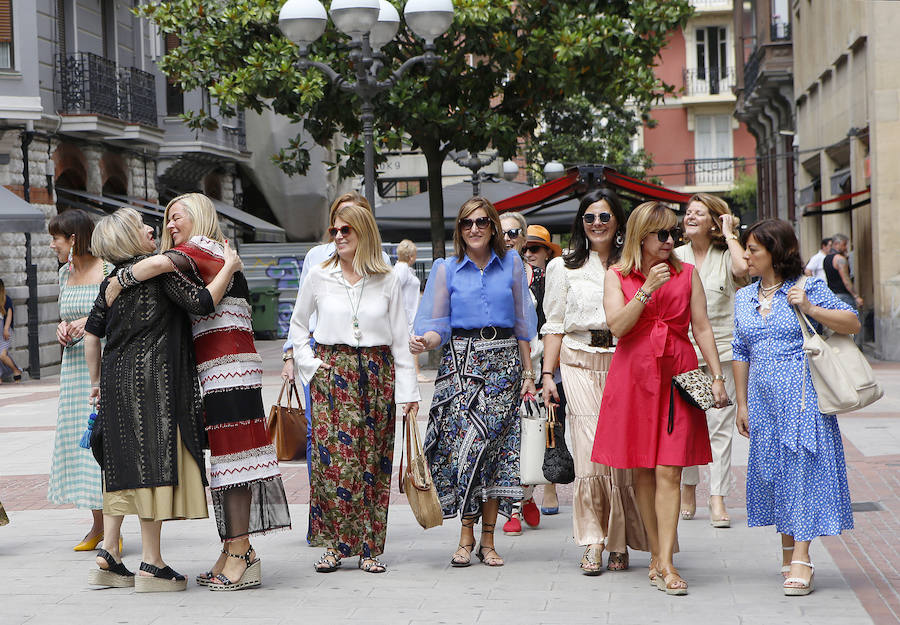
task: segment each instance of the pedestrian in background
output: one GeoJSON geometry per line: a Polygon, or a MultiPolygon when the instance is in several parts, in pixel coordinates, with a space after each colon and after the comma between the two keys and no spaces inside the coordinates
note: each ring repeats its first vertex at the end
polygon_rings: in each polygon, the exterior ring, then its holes
{"type": "Polygon", "coordinates": [[[675,213],[659,202],[646,202],[635,208],[628,219],[624,246],[620,261],[607,270],[604,285],[604,307],[609,328],[618,340],[606,380],[592,455],[593,461],[619,468],[634,468],[635,492],[651,551],[650,578],[659,589],[673,595],[687,594],[687,584],[673,564],[680,504],[680,486],[682,467],[708,463],[712,460],[705,414],[682,398],[673,388],[673,376],[696,369],[699,363],[687,334],[689,327],[713,375],[712,390],[716,407],[723,407],[728,401],[714,338],[707,315],[703,286],[693,266],[682,262],[672,254],[675,243],[682,238],[675,213]]]}
{"type": "MultiPolygon", "coordinates": [[[[726,393],[734,398],[735,390],[731,364],[732,352],[734,297],[736,290],[747,283],[747,266],[743,257],[744,251],[735,232],[738,222],[723,199],[704,193],[692,195],[682,224],[688,243],[675,249],[675,255],[683,262],[693,265],[702,283],[706,299],[707,311],[725,381],[726,393]]],[[[733,403],[723,408],[711,408],[706,414],[713,461],[710,466],[709,499],[710,522],[713,527],[726,528],[731,526],[724,499],[731,487],[731,454],[736,408],[733,403]]],[[[693,519],[696,509],[696,487],[700,480],[699,467],[685,467],[682,474],[681,514],[683,520],[693,519]]],[[[702,371],[711,376],[711,371],[696,343],[691,337],[702,371]]]]}
{"type": "MultiPolygon", "coordinates": [[[[538,328],[542,326],[545,320],[544,310],[545,272],[548,261],[561,253],[561,247],[552,241],[549,231],[541,225],[530,225],[527,231],[526,243],[522,251],[530,275],[529,288],[537,314],[538,328]]],[[[521,535],[522,529],[521,521],[523,518],[531,528],[539,525],[541,513],[552,515],[558,513],[558,498],[554,484],[548,484],[543,487],[542,507],[538,509],[533,497],[534,485],[524,485],[524,497],[503,527],[503,533],[512,536],[521,535]]],[[[531,369],[536,372],[542,370],[543,356],[543,343],[537,333],[530,343],[531,369]]],[[[565,419],[565,400],[563,395],[558,403],[557,410],[557,418],[564,423],[565,419]]],[[[541,392],[540,378],[536,378],[537,393],[541,392]]]]}
{"type": "Polygon", "coordinates": [[[310,486],[310,544],[327,549],[314,568],[323,573],[337,570],[343,557],[358,556],[358,568],[370,573],[385,573],[386,567],[377,557],[384,552],[389,501],[395,429],[395,403],[403,404],[405,418],[415,419],[418,410],[419,392],[409,347],[409,329],[400,283],[381,257],[381,239],[370,209],[351,204],[336,209],[329,231],[336,244],[336,254],[323,264],[312,267],[298,298],[291,321],[296,367],[302,381],[311,387],[313,424],[312,480],[310,486]],[[316,313],[315,350],[309,346],[309,324],[312,314],[316,313]]]}
{"type": "Polygon", "coordinates": [[[828,288],[841,300],[858,310],[864,303],[863,298],[859,296],[853,285],[853,281],[848,256],[849,239],[845,234],[838,233],[832,236],[832,251],[823,259],[823,269],[828,288]]]}
{"type": "Polygon", "coordinates": [[[825,257],[829,255],[832,251],[832,237],[826,237],[821,240],[820,250],[812,256],[806,265],[804,271],[805,275],[818,278],[825,281],[826,277],[823,265],[825,257]]]}
{"type": "MultiPolygon", "coordinates": [[[[397,260],[392,271],[399,282],[409,325],[410,336],[413,332],[413,326],[419,302],[421,290],[421,283],[412,266],[416,263],[417,251],[414,242],[408,239],[403,239],[396,247],[397,260]]],[[[424,383],[431,381],[420,373],[419,368],[418,357],[414,357],[417,382],[424,383]]]]}
{"type": "Polygon", "coordinates": [[[470,565],[472,552],[487,566],[502,566],[504,562],[495,549],[494,530],[498,512],[509,518],[513,504],[523,498],[519,477],[520,424],[518,410],[522,395],[535,393],[534,371],[522,368],[530,366],[530,341],[536,334],[536,314],[529,291],[525,267],[518,253],[505,247],[500,219],[494,206],[486,198],[472,197],[459,209],[454,234],[454,258],[435,259],[416,319],[410,350],[415,354],[444,345],[424,445],[424,449],[446,519],[461,515],[460,543],[450,563],[457,568],[470,565]],[[476,551],[473,528],[480,516],[482,523],[481,541],[476,551]]]}
{"type": "Polygon", "coordinates": [[[87,399],[91,391],[90,379],[84,352],[84,327],[99,292],[100,284],[114,266],[90,253],[94,223],[86,212],[79,209],[69,209],[54,216],[49,220],[48,231],[52,238],[49,246],[62,265],[59,269],[59,312],[61,320],[57,327],[56,337],[63,349],[60,373],[58,413],[48,487],[48,501],[58,505],[67,504],[92,511],[92,526],[82,540],[74,547],[74,551],[93,551],[103,540],[102,491],[100,470],[90,451],[79,446],[89,414],[87,399]]]}
{"type": "MultiPolygon", "coordinates": [[[[290,516],[275,450],[268,436],[262,399],[262,360],[254,345],[248,285],[243,273],[238,271],[233,277],[225,295],[212,312],[191,312],[191,329],[197,369],[202,389],[206,429],[210,451],[210,490],[222,550],[213,567],[196,578],[197,583],[215,591],[232,591],[259,586],[261,582],[261,565],[250,542],[250,536],[290,528],[290,516]]],[[[184,289],[203,289],[215,279],[225,263],[225,242],[214,205],[204,194],[190,193],[173,198],[166,207],[160,254],[139,262],[129,269],[125,285],[137,284],[159,275],[171,273],[184,289]]]]}
{"type": "Polygon", "coordinates": [[[500,220],[504,245],[507,250],[515,250],[520,256],[526,242],[528,225],[524,216],[518,212],[506,212],[501,216],[500,220]]]}
{"type": "Polygon", "coordinates": [[[21,381],[22,373],[21,369],[19,369],[9,353],[12,344],[11,337],[14,317],[12,299],[7,295],[4,282],[0,279],[0,329],[0,363],[2,363],[13,372],[13,378],[16,383],[21,381]]]}
{"type": "Polygon", "coordinates": [[[542,375],[545,404],[568,398],[566,421],[571,438],[575,473],[573,500],[573,534],[576,544],[586,547],[580,565],[585,575],[600,575],[604,546],[609,552],[607,569],[613,571],[628,569],[629,564],[628,547],[645,551],[649,549],[633,486],[632,470],[612,467],[591,461],[598,418],[609,366],[615,347],[603,307],[604,280],[606,269],[619,261],[625,240],[625,216],[618,197],[611,189],[602,188],[589,191],[581,200],[572,225],[569,250],[560,258],[552,260],[548,266],[544,310],[547,318],[541,330],[545,347],[542,375]],[[554,370],[560,362],[562,389],[558,386],[554,370]]]}
{"type": "Polygon", "coordinates": [[[135,263],[156,251],[153,228],[143,224],[139,214],[133,208],[123,208],[99,221],[91,239],[95,254],[116,265],[117,276],[111,280],[132,286],[109,306],[105,293],[112,281],[104,281],[85,327],[85,355],[92,385],[90,397],[98,413],[99,444],[103,474],[104,543],[90,577],[93,585],[119,587],[134,586],[137,592],[183,591],[187,579],[165,564],[159,544],[163,520],[207,518],[203,414],[193,352],[189,347],[189,322],[184,310],[197,314],[210,313],[222,297],[241,261],[232,253],[209,289],[199,289],[171,275],[135,283],[131,270],[135,263]],[[121,562],[118,538],[124,514],[139,516],[142,541],[142,560],[137,577],[121,562]]]}
{"type": "Polygon", "coordinates": [[[746,490],[749,527],[774,525],[781,536],[785,595],[806,595],[813,591],[813,567],[809,553],[811,541],[818,536],[836,535],[854,526],[842,441],[836,416],[819,413],[816,392],[803,349],[803,334],[794,306],[820,326],[841,334],[854,334],[861,326],[852,305],[839,298],[820,279],[808,278],[802,289],[797,283],[803,271],[798,242],[790,223],[770,218],[753,225],[747,232],[745,257],[751,276],[760,280],[739,290],[736,296],[733,365],[737,391],[737,426],[740,433],[750,439],[746,490]]]}

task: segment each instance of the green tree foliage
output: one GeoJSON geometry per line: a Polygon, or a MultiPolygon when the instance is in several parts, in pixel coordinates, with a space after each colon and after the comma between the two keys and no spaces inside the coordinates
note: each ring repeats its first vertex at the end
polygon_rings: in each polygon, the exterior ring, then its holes
{"type": "MultiPolygon", "coordinates": [[[[455,0],[456,17],[450,31],[436,42],[441,60],[430,70],[418,65],[392,89],[379,95],[375,103],[378,146],[398,148],[403,140],[422,150],[427,161],[434,253],[443,257],[443,206],[440,171],[450,150],[480,151],[490,147],[506,158],[514,155],[520,138],[532,136],[544,110],[580,93],[591,102],[622,108],[626,102],[640,110],[673,88],[656,79],[653,68],[670,31],[683,25],[692,10],[688,0],[455,0]]],[[[296,70],[297,50],[277,29],[277,16],[283,0],[154,0],[137,8],[138,13],[154,20],[163,32],[179,35],[181,45],[162,60],[161,69],[186,89],[207,88],[225,116],[243,108],[259,112],[267,107],[300,123],[318,144],[329,143],[337,132],[349,138],[341,153],[341,174],[362,172],[359,138],[361,127],[354,95],[334,88],[318,70],[296,70]]],[[[346,77],[352,77],[346,39],[330,25],[323,37],[311,47],[311,58],[327,63],[346,77]]],[[[423,44],[403,25],[396,41],[384,47],[384,75],[408,58],[423,52],[423,44]]],[[[274,159],[287,173],[304,173],[309,163],[306,144],[295,138],[274,159]]],[[[203,111],[189,111],[184,117],[192,127],[208,127],[216,123],[203,111]]],[[[402,1],[392,0],[402,13],[402,1]]]]}
{"type": "Polygon", "coordinates": [[[545,108],[542,114],[542,123],[539,131],[527,147],[528,160],[534,167],[533,176],[536,181],[543,180],[542,165],[552,160],[558,161],[567,166],[583,164],[607,164],[628,175],[639,175],[653,164],[651,158],[643,149],[632,152],[631,140],[642,125],[642,116],[631,107],[613,106],[603,103],[594,104],[583,95],[579,94],[545,108]]]}

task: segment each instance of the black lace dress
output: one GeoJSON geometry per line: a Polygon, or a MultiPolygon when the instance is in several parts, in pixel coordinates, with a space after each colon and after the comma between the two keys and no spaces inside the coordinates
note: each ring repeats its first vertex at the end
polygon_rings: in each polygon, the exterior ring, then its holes
{"type": "MultiPolygon", "coordinates": [[[[86,332],[107,339],[101,366],[101,398],[98,416],[103,438],[103,471],[105,492],[179,485],[179,470],[193,459],[200,471],[200,493],[206,482],[203,450],[206,446],[202,404],[187,311],[198,314],[214,311],[212,299],[207,289],[194,288],[171,274],[165,274],[123,291],[109,309],[105,303],[106,280],[101,284],[100,292],[85,327],[86,332]]],[[[146,257],[140,256],[119,265],[116,269],[131,265],[146,257]]],[[[179,514],[169,518],[196,516],[179,514]]]]}

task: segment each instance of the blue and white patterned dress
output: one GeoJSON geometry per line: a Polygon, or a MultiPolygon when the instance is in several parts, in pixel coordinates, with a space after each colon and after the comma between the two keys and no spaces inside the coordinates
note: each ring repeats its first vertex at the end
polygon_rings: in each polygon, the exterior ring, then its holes
{"type": "MultiPolygon", "coordinates": [[[[817,405],[817,397],[802,348],[803,337],[799,323],[787,298],[787,293],[797,280],[786,280],[773,297],[771,310],[767,316],[760,316],[757,283],[737,291],[735,303],[734,361],[749,362],[748,401],[750,444],[747,478],[747,509],[749,526],[775,525],[778,532],[793,536],[795,540],[806,541],[825,535],[835,535],[854,527],[843,448],[836,416],[820,414],[817,405]]],[[[853,310],[837,298],[820,279],[809,278],[804,288],[812,305],[830,309],[853,310]]]]}

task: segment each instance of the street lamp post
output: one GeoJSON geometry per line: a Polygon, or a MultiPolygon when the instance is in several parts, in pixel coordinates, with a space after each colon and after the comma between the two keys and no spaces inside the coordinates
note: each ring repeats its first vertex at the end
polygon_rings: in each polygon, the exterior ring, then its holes
{"type": "Polygon", "coordinates": [[[452,0],[409,0],[404,11],[405,22],[415,34],[425,40],[425,53],[407,60],[384,80],[379,80],[377,76],[383,66],[381,48],[394,39],[400,25],[400,17],[393,5],[386,0],[333,0],[330,9],[331,17],[336,27],[351,38],[350,55],[355,73],[355,82],[347,79],[326,64],[308,59],[309,46],[321,37],[326,28],[327,16],[324,8],[319,0],[287,0],[280,10],[279,26],[285,36],[298,45],[300,57],[297,63],[298,69],[315,68],[323,72],[330,81],[342,90],[354,93],[360,98],[364,143],[364,166],[365,196],[374,211],[375,203],[374,96],[391,87],[415,64],[422,63],[431,68],[439,57],[435,52],[434,39],[444,34],[452,22],[454,14],[452,0]]]}
{"type": "Polygon", "coordinates": [[[496,182],[498,181],[494,174],[479,171],[494,161],[497,156],[496,152],[490,155],[482,156],[466,152],[462,152],[451,156],[454,162],[460,166],[472,170],[472,177],[464,182],[471,182],[473,190],[473,197],[480,195],[480,186],[482,182],[496,182]]]}

